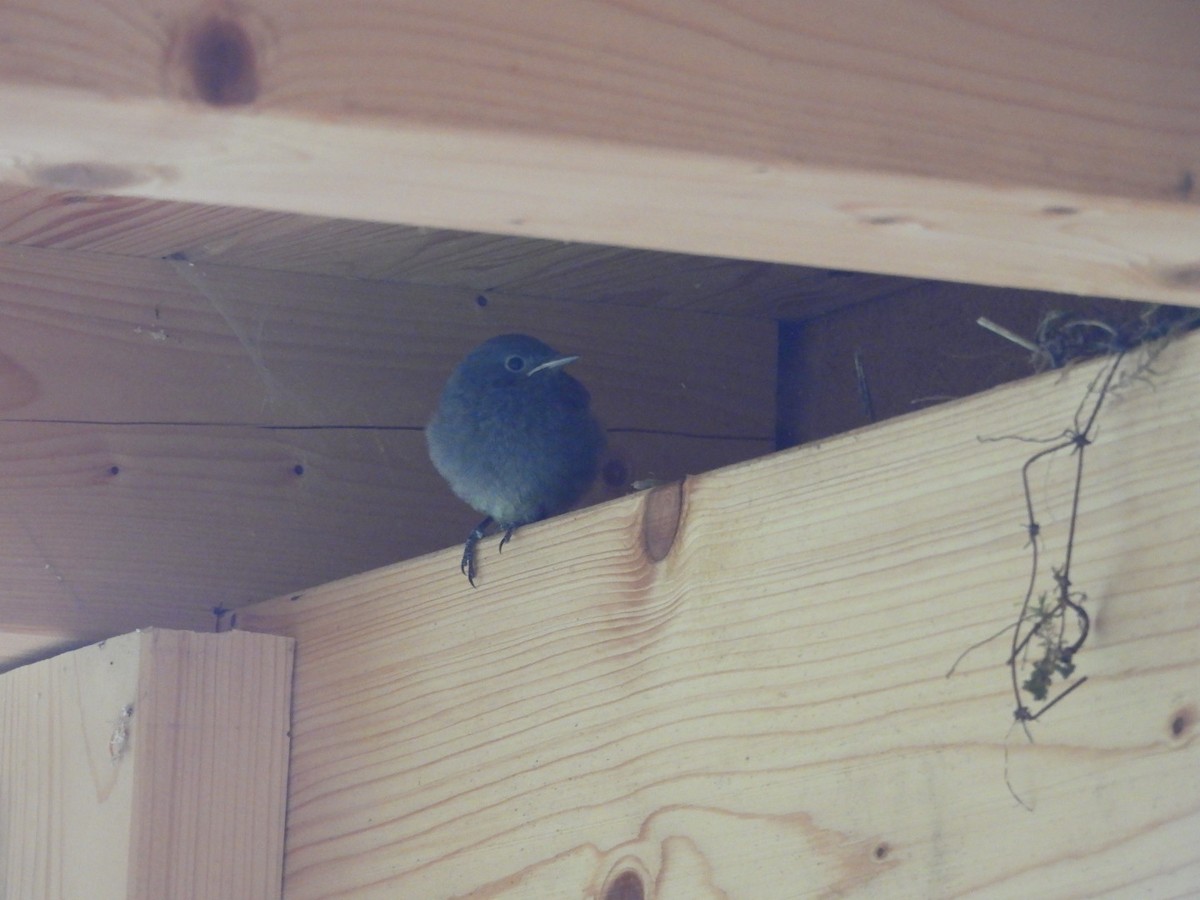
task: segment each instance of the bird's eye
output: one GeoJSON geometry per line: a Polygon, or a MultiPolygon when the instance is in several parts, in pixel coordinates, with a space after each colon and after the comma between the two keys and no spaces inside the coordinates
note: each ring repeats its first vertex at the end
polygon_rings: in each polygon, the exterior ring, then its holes
{"type": "Polygon", "coordinates": [[[526,362],[524,358],[518,355],[511,355],[505,361],[505,366],[509,371],[516,372],[522,371],[526,367],[526,362]]]}

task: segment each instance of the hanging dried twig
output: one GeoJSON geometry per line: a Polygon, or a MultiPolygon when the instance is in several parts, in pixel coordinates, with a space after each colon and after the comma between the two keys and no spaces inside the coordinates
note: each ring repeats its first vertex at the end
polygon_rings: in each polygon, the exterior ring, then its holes
{"type": "MultiPolygon", "coordinates": [[[[1068,428],[1052,438],[1040,439],[1012,436],[979,440],[1017,440],[1048,445],[1026,459],[1021,470],[1030,552],[1030,576],[1016,621],[963,652],[947,674],[952,674],[966,655],[1010,630],[1012,634],[1008,664],[1014,704],[1014,719],[1032,741],[1028,726],[1084,684],[1087,676],[1075,679],[1076,659],[1089,637],[1091,621],[1085,606],[1087,595],[1075,587],[1072,570],[1084,476],[1086,452],[1096,438],[1098,419],[1108,397],[1121,388],[1155,374],[1152,366],[1172,336],[1200,325],[1200,311],[1188,308],[1152,306],[1137,320],[1119,327],[1100,321],[1051,314],[1039,326],[1033,362],[1036,367],[1058,367],[1077,358],[1108,354],[1112,357],[1089,384],[1068,428]],[[1029,473],[1035,466],[1065,451],[1075,456],[1074,479],[1065,545],[1059,562],[1050,569],[1051,587],[1038,592],[1039,579],[1043,578],[1042,533],[1029,473]],[[1131,349],[1144,346],[1136,365],[1123,367],[1131,349]],[[1025,694],[1037,704],[1031,707],[1025,694]]],[[[1026,348],[1032,343],[989,321],[984,326],[1026,348]]]]}

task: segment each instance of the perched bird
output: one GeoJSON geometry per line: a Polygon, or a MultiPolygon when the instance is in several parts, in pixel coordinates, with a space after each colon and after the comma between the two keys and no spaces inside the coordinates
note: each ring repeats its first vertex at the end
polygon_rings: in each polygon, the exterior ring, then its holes
{"type": "Polygon", "coordinates": [[[562,368],[579,357],[561,355],[539,340],[519,333],[491,338],[469,353],[449,377],[436,411],[425,432],[431,461],[458,497],[486,516],[466,539],[460,568],[474,587],[474,550],[493,524],[504,530],[501,550],[516,527],[560,513],[575,503],[594,481],[606,442],[603,428],[589,410],[589,391],[562,368]]]}

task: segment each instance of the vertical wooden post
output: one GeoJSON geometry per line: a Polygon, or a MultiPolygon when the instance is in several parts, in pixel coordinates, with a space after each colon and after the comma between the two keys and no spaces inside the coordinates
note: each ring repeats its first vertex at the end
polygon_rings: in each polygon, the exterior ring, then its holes
{"type": "Polygon", "coordinates": [[[0,893],[9,898],[275,898],[280,897],[294,640],[274,636],[150,630],[118,637],[6,673],[0,677],[0,893]]]}

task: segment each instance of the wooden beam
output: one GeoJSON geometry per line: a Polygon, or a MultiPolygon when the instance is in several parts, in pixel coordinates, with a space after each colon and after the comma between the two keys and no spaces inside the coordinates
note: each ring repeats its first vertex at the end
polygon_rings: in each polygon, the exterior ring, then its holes
{"type": "Polygon", "coordinates": [[[154,630],[119,637],[0,675],[0,835],[0,893],[7,897],[188,898],[280,898],[288,751],[289,704],[294,641],[286,638],[245,634],[210,634],[154,630]]]}
{"type": "Polygon", "coordinates": [[[408,224],[612,244],[1098,295],[1200,303],[1200,244],[1195,185],[1200,167],[1200,18],[1190,4],[1161,0],[1113,0],[1101,15],[1068,0],[966,2],[756,2],[727,6],[674,2],[603,3],[405,2],[346,4],[262,0],[250,7],[198,8],[182,0],[94,5],[54,0],[32,9],[7,7],[0,15],[7,51],[0,62],[0,180],[60,190],[125,194],[408,224]]]}
{"type": "MultiPolygon", "coordinates": [[[[483,543],[480,588],[473,591],[457,571],[457,549],[239,610],[235,627],[290,634],[298,639],[286,886],[289,898],[356,896],[614,897],[621,877],[673,897],[837,895],[889,896],[1185,894],[1199,881],[1200,649],[1200,469],[1195,465],[1200,339],[1168,347],[1145,382],[1128,381],[1109,397],[1087,456],[1071,565],[1075,590],[1086,592],[1093,633],[1075,661],[1088,682],[1032,726],[1034,744],[1015,726],[1006,655],[1030,569],[1021,466],[1041,445],[979,437],[1062,435],[1104,363],[1082,365],[853,433],[522,529],[500,555],[494,540],[483,543]]],[[[1063,554],[1076,458],[1066,451],[1032,472],[1044,568],[1038,590],[1054,588],[1049,566],[1063,554]]]]}
{"type": "Polygon", "coordinates": [[[197,263],[394,282],[395,291],[409,285],[444,287],[530,299],[585,302],[779,319],[808,318],[841,306],[867,301],[919,283],[896,277],[576,243],[375,223],[261,210],[0,186],[0,244],[107,255],[164,258],[175,256],[197,263]]]}

